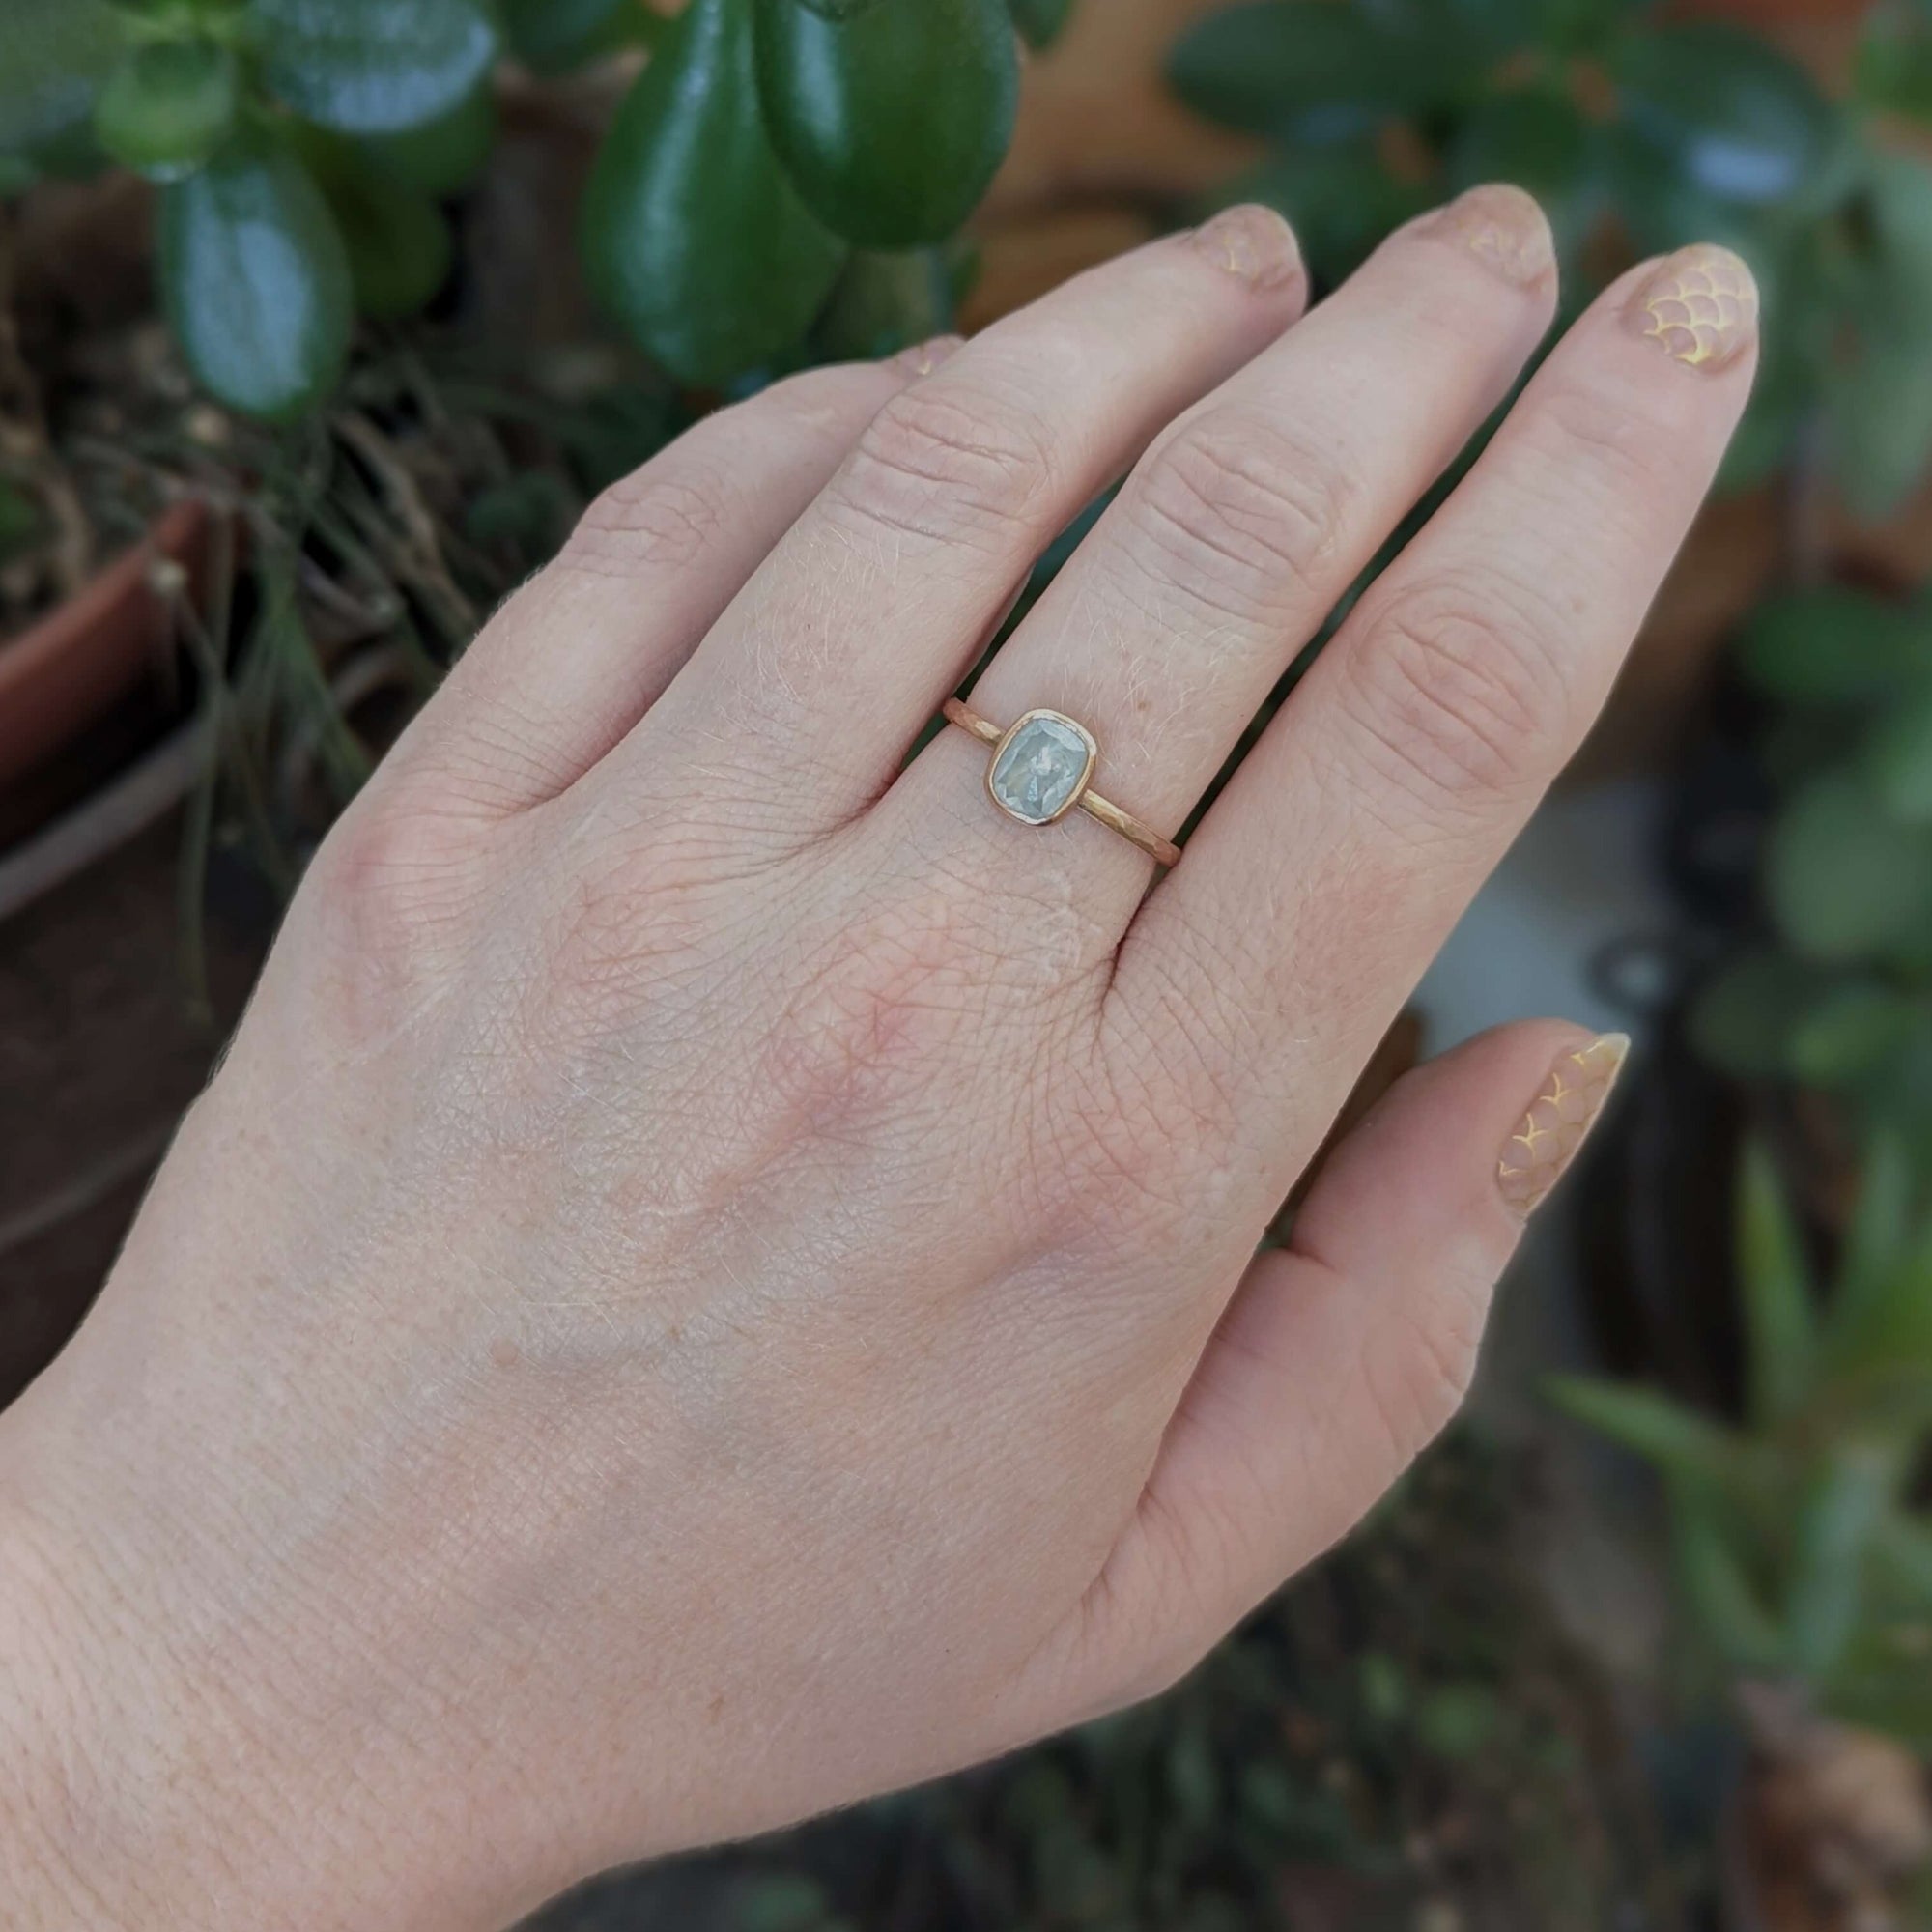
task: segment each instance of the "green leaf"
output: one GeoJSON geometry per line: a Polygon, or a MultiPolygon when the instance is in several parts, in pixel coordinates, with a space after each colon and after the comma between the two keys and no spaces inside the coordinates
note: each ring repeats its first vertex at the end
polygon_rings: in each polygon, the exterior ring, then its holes
{"type": "Polygon", "coordinates": [[[350,273],[343,244],[322,193],[296,158],[280,147],[260,141],[227,150],[206,168],[163,190],[158,242],[158,274],[170,323],[198,380],[220,400],[240,412],[275,420],[295,416],[326,397],[346,360],[353,316],[350,273]]]}
{"type": "Polygon", "coordinates": [[[1850,589],[1829,587],[1790,594],[1763,604],[1750,620],[1742,644],[1741,669],[1756,688],[1772,696],[1803,702],[1862,703],[1885,702],[1921,682],[1932,660],[1932,623],[1925,612],[1850,589]]]}
{"type": "Polygon", "coordinates": [[[290,132],[299,156],[327,201],[349,261],[356,309],[373,320],[396,320],[418,312],[437,295],[448,277],[454,254],[453,237],[440,211],[428,196],[389,170],[379,150],[322,129],[296,126],[290,132]]]}
{"type": "Polygon", "coordinates": [[[362,137],[358,145],[386,175],[424,195],[439,199],[459,192],[479,175],[494,146],[498,127],[495,90],[486,80],[446,114],[405,131],[362,137]]]}
{"type": "Polygon", "coordinates": [[[1351,6],[1309,4],[1309,0],[1245,0],[1208,15],[1185,33],[1170,54],[1167,77],[1182,101],[1210,120],[1246,131],[1315,145],[1359,137],[1384,121],[1445,102],[1472,79],[1470,56],[1433,33],[1391,33],[1370,10],[1351,6]]]}
{"type": "Polygon", "coordinates": [[[588,272],[601,298],[637,340],[683,382],[716,384],[763,363],[800,339],[826,299],[846,251],[812,216],[790,185],[763,128],[753,68],[752,0],[693,0],[620,107],[593,173],[583,209],[583,245],[588,272]]]}
{"type": "Polygon", "coordinates": [[[1866,1311],[1883,1299],[1889,1279],[1908,1261],[1913,1185],[1912,1169],[1903,1140],[1894,1132],[1882,1129],[1873,1135],[1866,1151],[1859,1199],[1847,1228],[1837,1272],[1832,1287],[1824,1326],[1827,1350],[1836,1350],[1839,1328],[1862,1321],[1866,1311]]]}
{"type": "Polygon", "coordinates": [[[1932,359],[1924,352],[1932,327],[1932,166],[1913,156],[1878,153],[1868,158],[1857,213],[1866,245],[1844,303],[1844,336],[1828,361],[1826,385],[1834,473],[1849,505],[1859,517],[1881,518],[1896,508],[1932,466],[1932,359]]]}
{"type": "Polygon", "coordinates": [[[343,133],[388,133],[419,126],[451,112],[479,82],[497,56],[497,34],[488,12],[473,0],[247,0],[263,60],[264,78],[270,91],[304,118],[343,133]]]}
{"type": "Polygon", "coordinates": [[[1838,114],[1804,70],[1757,36],[1720,23],[1693,22],[1633,35],[1624,43],[1615,70],[1626,123],[1634,134],[1670,161],[1696,189],[1719,200],[1750,206],[1822,195],[1844,165],[1845,134],[1838,114]]]}
{"type": "MultiPolygon", "coordinates": [[[[1919,1412],[1926,1370],[1932,1368],[1932,1218],[1915,1232],[1890,1267],[1869,1266],[1846,1275],[1833,1301],[1828,1332],[1828,1355],[1833,1385],[1894,1385],[1886,1400],[1895,1422],[1919,1412]]],[[[1875,1392],[1866,1400],[1875,1409],[1880,1400],[1875,1392]]]]}
{"type": "Polygon", "coordinates": [[[8,0],[4,42],[0,42],[0,151],[17,152],[35,149],[85,125],[98,93],[128,43],[125,23],[103,0],[8,0]]]}
{"type": "Polygon", "coordinates": [[[1807,1489],[1798,1515],[1786,1621],[1788,1653],[1795,1667],[1811,1682],[1821,1682],[1837,1665],[1857,1629],[1863,1594],[1867,1548],[1889,1502],[1895,1477],[1889,1458],[1850,1449],[1836,1452],[1807,1489]]]}
{"type": "Polygon", "coordinates": [[[1869,107],[1932,123],[1932,15],[1914,0],[1893,0],[1871,8],[1866,14],[1855,64],[1854,84],[1859,100],[1869,107]]]}
{"type": "Polygon", "coordinates": [[[1010,14],[1016,27],[1031,47],[1037,51],[1044,51],[1052,47],[1064,33],[1072,14],[1073,0],[1009,0],[1010,14]]]}
{"type": "Polygon", "coordinates": [[[1800,955],[1823,961],[1850,961],[1869,956],[1900,939],[1932,915],[1932,829],[1902,826],[1888,817],[1863,783],[1848,775],[1829,773],[1808,782],[1792,798],[1773,825],[1767,849],[1765,882],[1772,913],[1787,941],[1800,955]]]}
{"type": "Polygon", "coordinates": [[[1854,1084],[1880,1063],[1899,1051],[1922,1020],[1921,1007],[1888,986],[1870,980],[1853,980],[1838,985],[1801,1018],[1790,1036],[1787,1058],[1788,1071],[1804,1084],[1838,1090],[1854,1084]]]}
{"type": "Polygon", "coordinates": [[[1799,1411],[1808,1395],[1816,1373],[1816,1322],[1809,1268],[1776,1172],[1764,1146],[1753,1141],[1745,1151],[1738,1186],[1736,1236],[1747,1360],[1748,1406],[1751,1419],[1760,1428],[1773,1428],[1799,1411]]]}
{"type": "Polygon", "coordinates": [[[1821,968],[1768,947],[1734,960],[1701,990],[1691,1007],[1689,1023],[1690,1043],[1701,1056],[1723,1070],[1744,1078],[1768,1078],[1789,1071],[1790,1042],[1802,1022],[1839,983],[1821,968]]]}
{"type": "Polygon", "coordinates": [[[640,0],[504,0],[502,12],[506,38],[510,50],[537,74],[552,76],[569,72],[624,45],[633,34],[634,17],[641,13],[640,0]]]}
{"type": "Polygon", "coordinates": [[[1677,1481],[1670,1484],[1669,1523],[1675,1564],[1684,1599],[1710,1645],[1734,1670],[1781,1674],[1786,1662],[1785,1636],[1726,1534],[1720,1508],[1695,1483],[1677,1481]]]}
{"type": "Polygon", "coordinates": [[[110,75],[95,104],[95,130],[103,150],[120,163],[160,181],[176,179],[206,162],[223,143],[234,125],[239,99],[237,66],[231,50],[208,39],[154,41],[133,47],[110,75]]]}
{"type": "Polygon", "coordinates": [[[829,20],[794,0],[756,0],[757,71],[766,128],[800,195],[829,229],[865,247],[892,249],[943,242],[972,213],[1009,150],[1016,118],[1019,75],[1017,40],[1004,0],[882,0],[845,20],[829,20]]]}
{"type": "Polygon", "coordinates": [[[1746,1477],[1747,1461],[1743,1444],[1731,1432],[1688,1406],[1646,1388],[1563,1377],[1548,1383],[1549,1398],[1567,1414],[1670,1474],[1709,1485],[1731,1487],[1746,1477]]]}

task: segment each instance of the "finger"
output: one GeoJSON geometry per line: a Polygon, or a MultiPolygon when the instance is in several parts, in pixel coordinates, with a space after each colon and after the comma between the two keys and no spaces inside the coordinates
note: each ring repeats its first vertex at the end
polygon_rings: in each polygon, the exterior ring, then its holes
{"type": "Polygon", "coordinates": [[[619,741],[660,696],[712,624],[837,469],[879,408],[952,354],[956,344],[948,338],[885,362],[827,367],[788,379],[703,420],[641,469],[605,491],[585,514],[557,558],[513,597],[479,635],[392,757],[394,773],[433,766],[444,791],[488,815],[515,811],[559,794],[619,741]]]}
{"type": "Polygon", "coordinates": [[[1205,818],[1182,862],[1151,895],[1121,952],[1105,1031],[1129,1092],[1141,1068],[1156,1089],[1142,1104],[1174,1104],[1173,1080],[1274,1151],[1253,1208],[1263,1216],[1308,1155],[1367,1053],[1594,717],[1712,477],[1747,395],[1755,347],[1755,296],[1744,266],[1724,251],[1700,247],[1634,272],[1605,294],[1557,347],[1449,501],[1363,597],[1205,818]]]}
{"type": "MultiPolygon", "coordinates": [[[[1507,393],[1554,313],[1556,274],[1548,223],[1532,199],[1515,187],[1484,186],[1397,232],[1335,295],[1163,434],[1085,543],[974,688],[973,706],[998,725],[1041,706],[1063,711],[1090,728],[1101,750],[1093,788],[1166,834],[1186,817],[1289,664],[1400,521],[1507,393]]],[[[909,828],[970,811],[989,867],[1006,869],[1031,832],[999,819],[976,785],[987,753],[957,730],[931,745],[892,801],[909,828]]],[[[1111,893],[1123,919],[1147,888],[1150,864],[1130,843],[1073,814],[1053,832],[1059,863],[1080,870],[1085,904],[1111,893]]],[[[1037,843],[1027,851],[1027,889],[1044,856],[1037,843]]]]}
{"type": "Polygon", "coordinates": [[[1159,242],[1086,274],[981,333],[936,373],[884,407],[838,471],[699,649],[668,703],[611,767],[613,783],[639,782],[688,745],[699,745],[714,784],[723,759],[749,805],[765,798],[789,837],[809,838],[863,810],[891,781],[910,746],[997,626],[1037,557],[1174,416],[1270,342],[1301,310],[1305,281],[1291,232],[1270,211],[1236,208],[1197,233],[1159,242]]]}
{"type": "Polygon", "coordinates": [[[1512,1025],[1481,1037],[1405,1077],[1328,1158],[1295,1219],[1291,1247],[1257,1258],[1207,1348],[1168,1432],[1140,1504],[1089,1604],[1102,1621],[1090,1634],[1094,1652],[1131,1668],[1151,1654],[1156,1681],[1184,1667],[1266,1595],[1352,1526],[1457,1409],[1472,1374],[1492,1288],[1514,1249],[1526,1215],[1548,1195],[1601,1113],[1628,1049],[1627,1039],[1540,1020],[1512,1025]]]}

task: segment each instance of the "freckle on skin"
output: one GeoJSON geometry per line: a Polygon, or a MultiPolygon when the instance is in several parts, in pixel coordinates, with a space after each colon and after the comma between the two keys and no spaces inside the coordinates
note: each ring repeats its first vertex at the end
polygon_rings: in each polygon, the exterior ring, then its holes
{"type": "Polygon", "coordinates": [[[489,1352],[492,1363],[500,1368],[507,1369],[515,1366],[521,1360],[521,1351],[516,1343],[508,1338],[498,1338],[491,1344],[489,1352]]]}

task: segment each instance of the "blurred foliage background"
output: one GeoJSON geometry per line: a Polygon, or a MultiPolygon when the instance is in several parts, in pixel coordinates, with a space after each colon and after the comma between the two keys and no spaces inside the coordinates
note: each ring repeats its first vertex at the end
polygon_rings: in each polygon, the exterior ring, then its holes
{"type": "MultiPolygon", "coordinates": [[[[1634,260],[1697,239],[1738,247],[1764,288],[1767,356],[1745,428],[1583,768],[1643,772],[1670,803],[1650,1053],[1593,1155],[1611,1221],[1577,1223],[1550,1279],[1582,1278],[1583,1377],[1528,1380],[1537,1432],[1464,1431],[1416,1471],[1350,1547],[1295,1584],[1173,1697],[998,1767],[763,1844],[600,1884],[552,1909],[548,1932],[656,1925],[738,1932],[1724,1927],[1863,1932],[1932,1923],[1932,5],[1916,0],[8,0],[0,23],[0,922],[158,823],[179,845],[177,942],[208,1040],[219,1038],[228,926],[268,922],[329,821],[497,600],[553,554],[588,499],[707,410],[793,369],[979,326],[1090,263],[1241,197],[1269,201],[1295,222],[1321,294],[1412,213],[1481,180],[1520,182],[1550,213],[1569,315],[1634,260]],[[1639,1661],[1566,1611],[1550,1574],[1591,1548],[1590,1515],[1663,1613],[1639,1661]],[[133,656],[87,657],[105,602],[141,614],[133,656]],[[21,669],[66,655],[88,668],[51,699],[21,669]]],[[[0,1400],[58,1344],[80,1294],[0,1339],[0,1400]]],[[[0,1319],[9,1248],[43,1256],[44,1203],[0,1215],[0,1319]]]]}

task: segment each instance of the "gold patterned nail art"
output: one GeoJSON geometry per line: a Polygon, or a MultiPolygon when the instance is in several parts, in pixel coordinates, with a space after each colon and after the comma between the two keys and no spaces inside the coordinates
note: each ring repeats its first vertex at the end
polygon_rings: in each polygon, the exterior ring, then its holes
{"type": "Polygon", "coordinates": [[[1639,334],[1659,343],[1670,356],[1688,365],[1719,368],[1731,362],[1756,339],[1759,304],[1756,285],[1747,265],[1729,250],[1713,244],[1694,244],[1664,259],[1636,292],[1628,312],[1639,334]]]}
{"type": "Polygon", "coordinates": [[[1496,183],[1474,187],[1423,220],[1421,231],[1460,243],[1505,280],[1524,288],[1534,288],[1553,278],[1556,267],[1549,227],[1537,202],[1521,188],[1496,183]]]}
{"type": "Polygon", "coordinates": [[[1563,1055],[1502,1152],[1498,1167],[1498,1185],[1507,1206],[1525,1217],[1546,1198],[1574,1158],[1602,1110],[1630,1051],[1629,1036],[1613,1032],[1563,1055]]]}

